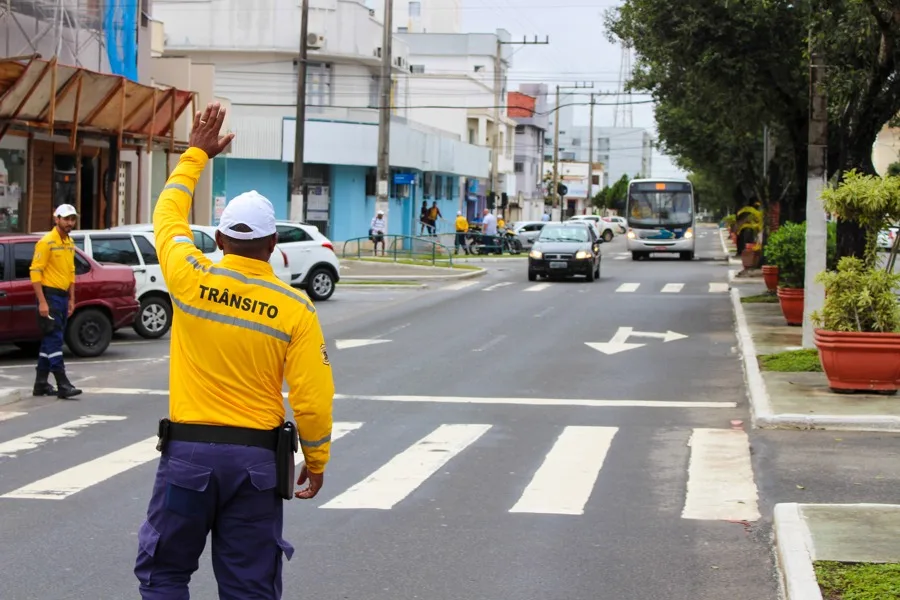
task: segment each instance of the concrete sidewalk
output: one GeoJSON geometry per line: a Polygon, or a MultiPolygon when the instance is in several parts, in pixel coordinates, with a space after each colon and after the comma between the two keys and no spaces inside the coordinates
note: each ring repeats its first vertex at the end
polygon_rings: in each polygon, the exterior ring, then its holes
{"type": "Polygon", "coordinates": [[[389,261],[360,260],[344,258],[341,262],[341,281],[351,283],[358,281],[391,281],[426,281],[463,279],[477,277],[484,275],[486,271],[480,268],[472,268],[460,269],[448,267],[413,265],[389,261]]]}
{"type": "Polygon", "coordinates": [[[813,561],[825,561],[877,563],[900,563],[900,538],[896,533],[900,528],[900,505],[886,504],[808,504],[784,503],[774,507],[774,530],[777,559],[786,600],[823,600],[815,573],[813,561]]]}
{"type": "Polygon", "coordinates": [[[769,372],[761,370],[758,356],[802,348],[802,329],[786,325],[779,303],[741,303],[740,298],[764,293],[766,289],[761,278],[737,278],[732,279],[732,301],[735,314],[737,334],[742,354],[754,425],[761,428],[900,432],[900,401],[894,396],[871,394],[839,394],[831,392],[825,374],[821,372],[769,372]]]}

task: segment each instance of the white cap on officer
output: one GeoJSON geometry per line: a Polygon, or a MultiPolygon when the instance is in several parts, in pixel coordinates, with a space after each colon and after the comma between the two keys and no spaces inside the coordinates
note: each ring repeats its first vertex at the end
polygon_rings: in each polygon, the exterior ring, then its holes
{"type": "Polygon", "coordinates": [[[55,217],[66,218],[70,216],[77,216],[77,211],[73,205],[69,204],[62,204],[55,209],[54,215],[55,217]]]}
{"type": "Polygon", "coordinates": [[[230,238],[246,240],[257,239],[276,234],[276,221],[273,206],[270,201],[255,190],[238,195],[226,205],[221,217],[218,231],[230,238]],[[238,225],[244,225],[252,231],[246,232],[238,231],[231,228],[238,225]]]}

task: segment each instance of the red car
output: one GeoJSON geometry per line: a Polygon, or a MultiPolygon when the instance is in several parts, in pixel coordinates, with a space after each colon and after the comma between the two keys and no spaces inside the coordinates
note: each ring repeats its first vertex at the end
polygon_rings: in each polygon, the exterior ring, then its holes
{"type": "MultiPolygon", "coordinates": [[[[114,331],[122,327],[130,327],[140,306],[135,296],[136,284],[132,268],[128,266],[98,263],[76,248],[76,308],[68,322],[64,338],[71,352],[79,357],[96,357],[105,352],[109,345],[114,331]]],[[[37,316],[37,299],[32,286],[29,272],[38,236],[25,234],[9,234],[0,236],[0,344],[13,344],[23,349],[37,351],[41,337],[37,316]]]]}

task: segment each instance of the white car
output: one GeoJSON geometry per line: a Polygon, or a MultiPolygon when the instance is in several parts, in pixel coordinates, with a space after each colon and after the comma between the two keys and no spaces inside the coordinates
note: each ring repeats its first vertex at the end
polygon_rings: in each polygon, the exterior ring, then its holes
{"type": "Polygon", "coordinates": [[[604,220],[599,215],[575,215],[566,220],[569,221],[588,221],[593,224],[596,235],[601,238],[607,243],[612,241],[615,234],[614,227],[616,226],[609,222],[604,220]]]}
{"type": "MultiPolygon", "coordinates": [[[[103,230],[73,230],[71,236],[78,247],[98,262],[122,264],[132,267],[135,277],[137,298],[141,304],[133,325],[136,332],[143,337],[149,339],[161,338],[171,328],[172,312],[171,300],[158,262],[152,225],[126,225],[103,230]]],[[[191,225],[196,246],[213,262],[221,261],[223,255],[214,242],[214,228],[191,225]]],[[[283,282],[290,283],[290,273],[284,253],[275,252],[269,260],[276,274],[283,282]]]]}
{"type": "Polygon", "coordinates": [[[627,229],[627,222],[625,218],[620,216],[609,216],[602,218],[603,220],[613,224],[613,225],[618,227],[619,233],[626,233],[627,229]]]}
{"type": "Polygon", "coordinates": [[[286,221],[276,221],[277,246],[287,255],[290,268],[291,284],[303,288],[313,301],[322,301],[331,297],[340,278],[340,263],[331,241],[314,226],[306,223],[286,221]]]}

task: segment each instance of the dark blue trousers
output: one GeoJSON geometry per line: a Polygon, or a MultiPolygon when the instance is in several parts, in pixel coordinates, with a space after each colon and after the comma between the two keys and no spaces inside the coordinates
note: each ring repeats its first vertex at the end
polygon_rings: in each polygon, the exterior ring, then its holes
{"type": "Polygon", "coordinates": [[[294,548],[282,538],[283,518],[283,501],[276,492],[276,467],[274,451],[256,447],[193,442],[170,441],[160,459],[146,518],[138,533],[138,552],[134,570],[143,600],[189,600],[188,583],[198,567],[208,534],[212,532],[212,562],[220,600],[280,600],[282,596],[282,558],[291,559],[294,548]]]}
{"type": "Polygon", "coordinates": [[[56,326],[52,332],[43,336],[39,350],[37,371],[61,371],[65,370],[63,355],[64,332],[66,328],[68,315],[68,295],[48,292],[45,288],[45,295],[50,311],[50,315],[56,322],[56,326]]]}

